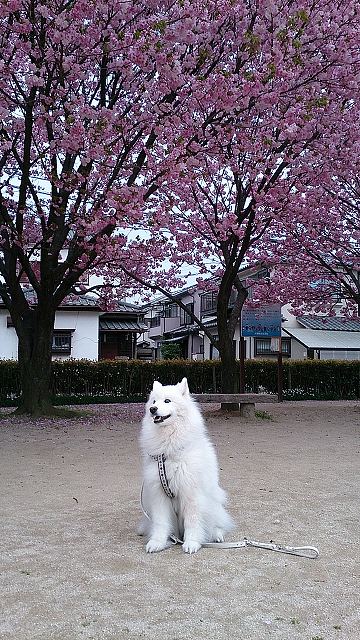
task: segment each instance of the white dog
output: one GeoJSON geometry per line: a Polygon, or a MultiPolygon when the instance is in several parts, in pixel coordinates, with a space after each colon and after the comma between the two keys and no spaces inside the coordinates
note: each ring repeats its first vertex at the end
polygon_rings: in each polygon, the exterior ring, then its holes
{"type": "Polygon", "coordinates": [[[190,395],[187,381],[186,377],[175,386],[163,386],[155,380],[147,404],[140,437],[140,443],[143,455],[144,481],[142,494],[143,498],[143,506],[148,516],[143,518],[138,533],[149,537],[145,550],[150,553],[160,551],[171,545],[170,536],[175,535],[183,540],[183,550],[190,554],[198,551],[203,543],[212,541],[223,542],[224,533],[232,528],[233,524],[231,518],[225,509],[226,495],[218,484],[218,466],[215,450],[208,437],[199,408],[190,395]]]}

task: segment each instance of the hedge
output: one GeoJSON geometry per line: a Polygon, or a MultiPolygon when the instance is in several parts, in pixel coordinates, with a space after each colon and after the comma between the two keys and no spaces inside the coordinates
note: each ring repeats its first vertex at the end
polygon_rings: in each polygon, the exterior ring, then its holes
{"type": "MultiPolygon", "coordinates": [[[[153,380],[158,380],[164,384],[173,384],[187,376],[191,392],[198,393],[220,391],[223,372],[221,361],[211,361],[163,360],[154,362],[132,361],[104,361],[69,360],[53,362],[51,383],[54,404],[67,404],[103,402],[143,402],[152,386],[153,380]]],[[[284,390],[284,399],[360,399],[360,361],[343,361],[303,360],[301,361],[285,361],[283,366],[284,390]]],[[[262,360],[247,360],[245,364],[246,391],[277,393],[277,362],[262,360]]],[[[17,362],[0,360],[0,405],[16,405],[21,392],[21,387],[17,362]]]]}

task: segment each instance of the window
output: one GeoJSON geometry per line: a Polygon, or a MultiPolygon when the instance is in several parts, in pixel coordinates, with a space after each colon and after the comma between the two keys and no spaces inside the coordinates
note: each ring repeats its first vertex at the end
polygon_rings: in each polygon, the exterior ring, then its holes
{"type": "Polygon", "coordinates": [[[283,355],[290,356],[291,354],[291,338],[282,338],[282,342],[281,340],[282,346],[282,353],[283,355]]]}
{"type": "MultiPolygon", "coordinates": [[[[271,337],[267,338],[255,338],[255,356],[264,355],[275,355],[276,352],[271,350],[271,337]]],[[[282,338],[281,342],[282,348],[282,354],[287,356],[291,355],[291,338],[282,338]]]]}
{"type": "Polygon", "coordinates": [[[53,335],[52,346],[52,353],[59,354],[71,354],[71,342],[72,332],[64,330],[65,331],[54,331],[53,335]]]}
{"type": "Polygon", "coordinates": [[[204,313],[217,310],[216,309],[217,299],[217,295],[214,291],[209,293],[203,294],[201,297],[201,312],[204,313]]]}
{"type": "Polygon", "coordinates": [[[165,317],[168,318],[174,318],[178,317],[179,313],[179,308],[177,304],[175,303],[168,305],[165,306],[165,317]]]}
{"type": "MultiPolygon", "coordinates": [[[[193,323],[191,316],[182,309],[181,308],[180,320],[180,324],[183,325],[188,325],[193,323]]],[[[185,306],[192,312],[194,312],[194,303],[187,303],[185,306]]]]}
{"type": "Polygon", "coordinates": [[[160,326],[161,316],[159,315],[156,316],[150,319],[150,326],[151,328],[160,326]]]}

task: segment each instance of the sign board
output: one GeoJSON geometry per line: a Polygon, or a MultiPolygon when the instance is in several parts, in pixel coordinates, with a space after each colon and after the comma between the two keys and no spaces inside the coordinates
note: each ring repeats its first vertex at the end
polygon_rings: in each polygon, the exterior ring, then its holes
{"type": "Polygon", "coordinates": [[[270,305],[257,308],[252,308],[244,306],[242,313],[241,326],[241,335],[244,337],[281,337],[281,306],[277,304],[275,305],[270,305]]]}

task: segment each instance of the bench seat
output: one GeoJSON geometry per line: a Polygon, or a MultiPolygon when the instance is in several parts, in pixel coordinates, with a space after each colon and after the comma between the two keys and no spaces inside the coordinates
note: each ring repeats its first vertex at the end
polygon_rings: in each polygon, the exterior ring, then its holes
{"type": "Polygon", "coordinates": [[[240,415],[244,417],[253,417],[255,414],[255,403],[268,403],[277,402],[278,400],[277,396],[273,394],[261,393],[257,394],[253,393],[233,394],[225,393],[207,393],[205,394],[192,394],[192,396],[198,403],[220,403],[222,409],[229,411],[240,410],[240,415]]]}

